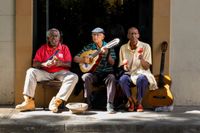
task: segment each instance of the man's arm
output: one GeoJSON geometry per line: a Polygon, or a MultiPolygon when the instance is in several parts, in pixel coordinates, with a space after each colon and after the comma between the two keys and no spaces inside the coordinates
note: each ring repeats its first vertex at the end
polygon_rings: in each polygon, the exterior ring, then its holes
{"type": "Polygon", "coordinates": [[[42,63],[37,61],[33,61],[33,66],[34,68],[38,68],[38,69],[42,67],[42,63]]]}
{"type": "Polygon", "coordinates": [[[79,63],[87,63],[87,64],[91,63],[93,59],[92,58],[88,56],[84,57],[75,56],[73,60],[74,62],[79,63]]]}
{"type": "Polygon", "coordinates": [[[142,67],[146,70],[150,68],[150,64],[142,58],[140,60],[142,67]]]}
{"type": "Polygon", "coordinates": [[[151,49],[149,45],[147,45],[145,49],[145,52],[144,53],[139,55],[140,62],[142,66],[145,70],[149,69],[151,64],[151,49]]]}
{"type": "Polygon", "coordinates": [[[54,65],[59,67],[63,67],[70,68],[71,66],[71,62],[64,62],[56,58],[51,59],[53,60],[49,60],[45,62],[33,61],[33,67],[38,68],[38,69],[42,67],[50,67],[54,65]]]}
{"type": "Polygon", "coordinates": [[[57,60],[56,62],[56,66],[64,67],[69,68],[71,67],[71,62],[64,62],[60,60],[57,60]]]}
{"type": "Polygon", "coordinates": [[[108,60],[109,64],[114,65],[115,63],[115,61],[109,53],[108,58],[108,60]]]}
{"type": "Polygon", "coordinates": [[[115,63],[116,55],[114,49],[109,49],[111,50],[107,49],[105,50],[103,51],[105,51],[104,54],[107,54],[107,58],[108,62],[110,65],[114,65],[115,63]]]}
{"type": "Polygon", "coordinates": [[[49,67],[55,65],[55,62],[53,60],[49,60],[45,62],[33,61],[33,67],[40,69],[42,67],[49,67]]]}

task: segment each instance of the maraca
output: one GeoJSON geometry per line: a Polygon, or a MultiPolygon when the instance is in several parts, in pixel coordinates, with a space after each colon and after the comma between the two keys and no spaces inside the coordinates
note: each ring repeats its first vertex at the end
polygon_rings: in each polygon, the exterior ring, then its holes
{"type": "Polygon", "coordinates": [[[139,53],[139,57],[137,58],[142,59],[142,56],[143,48],[139,48],[138,53],[139,53]]]}
{"type": "Polygon", "coordinates": [[[139,48],[138,53],[141,55],[143,51],[143,48],[139,48]]]}

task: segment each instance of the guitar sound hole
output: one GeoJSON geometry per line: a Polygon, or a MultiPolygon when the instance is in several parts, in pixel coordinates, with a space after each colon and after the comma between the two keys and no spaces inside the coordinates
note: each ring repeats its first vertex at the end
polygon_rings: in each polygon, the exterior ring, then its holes
{"type": "Polygon", "coordinates": [[[153,98],[160,99],[165,99],[167,97],[165,96],[153,96],[153,98]]]}

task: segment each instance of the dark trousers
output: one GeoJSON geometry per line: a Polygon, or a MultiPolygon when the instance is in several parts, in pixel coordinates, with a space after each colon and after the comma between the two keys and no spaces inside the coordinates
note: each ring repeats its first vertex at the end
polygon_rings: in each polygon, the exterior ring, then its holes
{"type": "Polygon", "coordinates": [[[108,102],[113,103],[114,101],[114,100],[116,89],[116,80],[114,74],[108,74],[102,77],[102,76],[99,77],[98,75],[90,73],[86,73],[82,75],[82,79],[84,83],[84,96],[85,98],[89,98],[91,95],[92,89],[94,84],[98,83],[102,83],[102,82],[106,85],[107,89],[107,104],[108,102]]]}

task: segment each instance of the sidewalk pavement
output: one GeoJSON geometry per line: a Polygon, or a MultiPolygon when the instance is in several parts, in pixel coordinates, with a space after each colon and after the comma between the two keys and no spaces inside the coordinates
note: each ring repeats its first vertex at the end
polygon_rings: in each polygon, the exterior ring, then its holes
{"type": "Polygon", "coordinates": [[[0,133],[49,133],[53,132],[60,133],[103,133],[101,132],[108,133],[110,132],[115,133],[200,133],[200,107],[194,106],[175,106],[173,112],[157,112],[150,110],[146,110],[143,112],[126,112],[122,110],[117,112],[116,114],[109,114],[105,111],[88,111],[82,114],[73,114],[69,111],[65,110],[59,113],[53,113],[48,110],[43,110],[42,108],[38,108],[34,111],[24,112],[19,112],[12,107],[6,106],[0,106],[0,133]]]}

